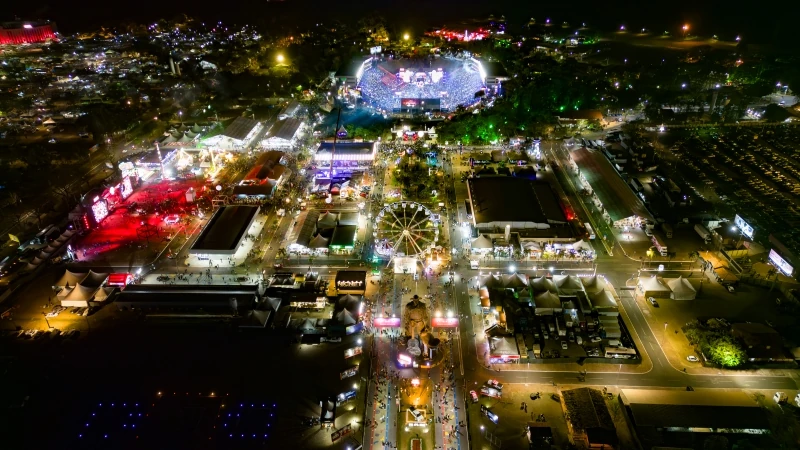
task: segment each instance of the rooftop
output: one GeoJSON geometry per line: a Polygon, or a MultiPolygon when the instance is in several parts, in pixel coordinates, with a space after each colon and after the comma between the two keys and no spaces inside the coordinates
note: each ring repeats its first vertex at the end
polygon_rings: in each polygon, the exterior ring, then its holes
{"type": "Polygon", "coordinates": [[[592,151],[586,148],[581,148],[571,152],[572,157],[583,175],[590,185],[613,221],[618,221],[632,216],[636,216],[653,220],[653,218],[639,197],[636,196],[632,190],[602,153],[598,151],[592,151]]]}
{"type": "Polygon", "coordinates": [[[277,138],[287,140],[292,140],[303,123],[302,119],[292,118],[288,118],[275,124],[272,128],[269,138],[277,138]]]}
{"type": "Polygon", "coordinates": [[[474,218],[476,224],[486,224],[494,222],[530,222],[539,224],[566,223],[567,221],[560,204],[549,184],[516,177],[483,177],[468,179],[468,186],[474,218]]]}
{"type": "Polygon", "coordinates": [[[222,135],[238,140],[244,140],[248,135],[259,123],[258,121],[244,117],[237,117],[222,133],[222,135]]]}
{"type": "Polygon", "coordinates": [[[190,253],[198,254],[211,253],[235,253],[240,242],[247,232],[259,210],[257,206],[234,205],[220,207],[211,218],[191,248],[190,253]]]}
{"type": "Polygon", "coordinates": [[[766,413],[755,401],[742,391],[722,391],[713,389],[698,391],[642,389],[622,389],[621,394],[624,404],[628,405],[637,426],[696,428],[761,429],[769,429],[769,423],[766,413]]]}

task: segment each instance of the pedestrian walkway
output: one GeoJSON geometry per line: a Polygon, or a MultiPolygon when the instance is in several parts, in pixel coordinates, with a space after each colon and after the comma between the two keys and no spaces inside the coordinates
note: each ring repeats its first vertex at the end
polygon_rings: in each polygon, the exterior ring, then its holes
{"type": "Polygon", "coordinates": [[[397,402],[396,385],[392,378],[391,370],[393,366],[388,363],[391,359],[391,340],[387,337],[379,334],[373,336],[373,355],[375,359],[373,370],[369,375],[370,379],[365,422],[366,427],[364,447],[368,449],[391,449],[396,441],[397,431],[396,427],[398,410],[397,402]]]}

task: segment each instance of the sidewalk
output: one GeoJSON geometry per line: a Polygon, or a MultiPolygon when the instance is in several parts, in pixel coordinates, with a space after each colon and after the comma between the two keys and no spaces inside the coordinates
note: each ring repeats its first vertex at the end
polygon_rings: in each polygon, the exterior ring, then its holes
{"type": "Polygon", "coordinates": [[[432,369],[430,373],[431,379],[437,384],[438,388],[434,389],[433,402],[436,447],[444,449],[459,449],[466,448],[466,444],[462,446],[461,440],[466,438],[467,428],[459,426],[461,421],[466,421],[463,405],[458,404],[458,398],[463,398],[466,393],[461,391],[450,367],[453,363],[453,354],[452,341],[448,341],[448,354],[447,363],[432,369]]]}

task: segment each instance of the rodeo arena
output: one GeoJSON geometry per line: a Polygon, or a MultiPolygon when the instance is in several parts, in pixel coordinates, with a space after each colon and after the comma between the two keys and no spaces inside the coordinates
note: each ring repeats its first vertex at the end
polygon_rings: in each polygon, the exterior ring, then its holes
{"type": "Polygon", "coordinates": [[[500,88],[499,80],[489,79],[491,86],[487,86],[487,75],[481,62],[467,54],[459,56],[434,56],[418,58],[396,58],[374,55],[362,62],[355,72],[355,76],[345,88],[346,92],[360,98],[366,106],[371,106],[383,114],[431,114],[452,112],[459,106],[468,107],[477,105],[481,100],[497,94],[500,88]]]}

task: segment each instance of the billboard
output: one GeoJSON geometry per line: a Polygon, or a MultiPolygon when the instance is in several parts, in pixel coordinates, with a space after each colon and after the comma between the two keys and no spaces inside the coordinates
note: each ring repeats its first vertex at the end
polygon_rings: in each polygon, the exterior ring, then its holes
{"type": "Polygon", "coordinates": [[[362,354],[362,349],[361,345],[356,347],[350,348],[345,350],[345,359],[346,359],[362,354]]]}
{"type": "Polygon", "coordinates": [[[449,317],[445,318],[441,317],[434,317],[431,321],[432,327],[442,327],[453,328],[458,327],[458,318],[454,317],[449,317]]]}
{"type": "Polygon", "coordinates": [[[785,260],[772,248],[769,253],[769,261],[782,273],[788,276],[792,276],[793,272],[793,267],[785,260]]]}
{"type": "Polygon", "coordinates": [[[340,379],[345,379],[356,375],[358,371],[359,367],[358,365],[355,366],[350,368],[340,373],[340,379]]]}
{"type": "Polygon", "coordinates": [[[754,232],[754,228],[746,222],[737,214],[734,221],[735,225],[740,229],[743,235],[751,239],[753,239],[754,232]]]}
{"type": "Polygon", "coordinates": [[[407,98],[403,98],[401,101],[401,106],[405,108],[406,108],[410,107],[415,108],[419,106],[419,102],[417,99],[407,98]]]}
{"type": "Polygon", "coordinates": [[[351,433],[352,429],[350,423],[344,426],[344,427],[333,432],[331,435],[332,442],[335,442],[351,433]]]}
{"type": "Polygon", "coordinates": [[[401,323],[401,319],[398,317],[386,318],[378,317],[373,320],[374,327],[400,327],[401,323]]]}

